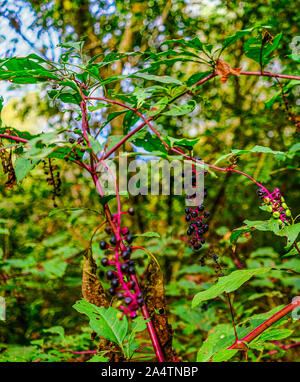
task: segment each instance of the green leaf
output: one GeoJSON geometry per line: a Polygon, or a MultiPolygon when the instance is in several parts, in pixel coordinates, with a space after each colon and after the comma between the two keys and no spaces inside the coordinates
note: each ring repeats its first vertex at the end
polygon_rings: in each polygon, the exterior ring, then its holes
{"type": "Polygon", "coordinates": [[[185,115],[191,112],[195,109],[196,105],[196,101],[195,100],[191,100],[182,105],[170,105],[170,109],[162,114],[168,116],[180,116],[185,115]]]}
{"type": "Polygon", "coordinates": [[[134,322],[132,330],[129,336],[128,337],[128,341],[126,345],[126,353],[128,354],[128,358],[132,358],[131,357],[134,352],[138,347],[139,346],[135,344],[134,339],[136,333],[144,331],[147,327],[146,323],[147,321],[142,317],[138,317],[134,322]]]}
{"type": "Polygon", "coordinates": [[[140,78],[151,81],[155,81],[163,83],[170,84],[183,85],[183,83],[179,80],[169,76],[160,76],[142,73],[138,73],[134,75],[134,77],[139,78],[140,78]]]}
{"type": "Polygon", "coordinates": [[[285,236],[287,239],[287,246],[290,247],[294,242],[297,238],[300,232],[300,223],[299,223],[291,225],[287,226],[286,226],[281,229],[278,234],[281,236],[285,236]]]}
{"type": "Polygon", "coordinates": [[[19,184],[35,166],[39,161],[40,160],[33,160],[21,157],[20,157],[16,159],[15,166],[15,172],[17,180],[18,185],[19,184]]]}
{"type": "Polygon", "coordinates": [[[273,56],[271,56],[271,54],[277,47],[282,36],[282,32],[274,38],[273,43],[269,42],[263,45],[262,53],[261,51],[262,43],[261,39],[255,38],[254,37],[249,39],[246,43],[244,47],[245,51],[245,55],[250,58],[259,63],[261,58],[262,64],[263,66],[270,62],[272,60],[273,56]]]}
{"type": "Polygon", "coordinates": [[[167,136],[166,138],[166,142],[173,147],[183,147],[189,150],[192,150],[194,146],[194,145],[198,143],[200,139],[199,138],[191,139],[185,139],[187,138],[180,139],[167,136]]]}
{"type": "Polygon", "coordinates": [[[73,207],[75,208],[71,208],[55,209],[51,210],[48,215],[50,217],[61,212],[72,211],[87,211],[95,213],[100,215],[101,213],[98,211],[92,209],[86,208],[77,208],[73,207]]]}
{"type": "Polygon", "coordinates": [[[239,270],[232,272],[229,276],[220,277],[215,285],[205,291],[200,292],[195,295],[192,302],[192,307],[199,305],[203,301],[216,298],[216,297],[225,292],[228,293],[233,291],[237,289],[247,281],[254,276],[264,274],[271,270],[270,266],[264,268],[260,268],[245,270],[239,270]]]}
{"type": "Polygon", "coordinates": [[[31,267],[36,264],[36,262],[32,256],[30,256],[24,259],[5,259],[5,264],[7,264],[11,266],[12,267],[20,268],[24,268],[26,269],[31,267]]]}
{"type": "Polygon", "coordinates": [[[134,236],[139,237],[160,237],[160,235],[156,232],[144,232],[146,233],[138,234],[134,234],[134,236]]]}
{"type": "Polygon", "coordinates": [[[165,153],[167,152],[165,147],[158,137],[157,136],[153,134],[153,135],[148,131],[141,131],[136,134],[130,139],[135,146],[144,148],[146,151],[151,152],[160,152],[165,153]]]}
{"type": "Polygon", "coordinates": [[[118,310],[112,307],[106,309],[103,307],[98,307],[83,299],[77,301],[73,306],[74,309],[81,313],[85,314],[89,317],[90,321],[90,325],[93,330],[99,335],[119,345],[122,350],[123,348],[123,342],[127,334],[128,330],[128,323],[125,315],[122,320],[118,319],[117,316],[118,310]]]}
{"type": "Polygon", "coordinates": [[[168,97],[162,97],[158,102],[153,105],[152,105],[151,109],[147,112],[146,116],[147,118],[156,116],[157,115],[163,111],[166,107],[168,105],[169,101],[168,97]]]}
{"type": "Polygon", "coordinates": [[[228,324],[220,324],[213,328],[210,332],[207,338],[203,343],[197,354],[197,362],[206,362],[210,360],[213,354],[231,345],[234,341],[234,334],[233,330],[232,325],[228,324]]]}
{"type": "Polygon", "coordinates": [[[87,36],[82,36],[80,41],[72,41],[64,43],[59,44],[58,47],[66,48],[69,49],[73,49],[79,51],[81,51],[84,45],[84,40],[86,37],[87,36]]]}
{"type": "Polygon", "coordinates": [[[253,149],[243,150],[235,149],[231,151],[232,152],[224,155],[223,154],[220,158],[219,157],[215,163],[216,164],[221,161],[233,155],[240,155],[250,153],[263,153],[275,155],[281,155],[285,156],[288,154],[287,153],[280,151],[272,150],[271,148],[257,145],[252,148],[253,149]]]}
{"type": "Polygon", "coordinates": [[[261,231],[270,231],[276,234],[276,235],[280,235],[279,225],[277,221],[275,219],[271,219],[267,221],[252,221],[246,220],[243,222],[247,225],[238,228],[236,229],[231,233],[230,240],[232,243],[237,240],[240,235],[246,232],[249,232],[254,229],[261,231]]]}
{"type": "Polygon", "coordinates": [[[109,357],[105,357],[105,355],[97,354],[95,355],[90,359],[86,362],[107,362],[109,359],[109,357]]]}
{"type": "Polygon", "coordinates": [[[189,77],[187,81],[186,82],[187,86],[190,87],[194,85],[199,81],[206,77],[212,73],[211,71],[204,71],[206,72],[196,73],[189,77]]]}
{"type": "Polygon", "coordinates": [[[140,119],[140,116],[136,114],[133,110],[128,110],[130,111],[127,111],[124,117],[123,122],[123,133],[127,135],[131,127],[140,119]]]}
{"type": "Polygon", "coordinates": [[[270,341],[281,340],[286,338],[290,336],[293,332],[293,330],[285,329],[270,329],[272,330],[268,330],[261,334],[257,340],[259,342],[270,341]]]}
{"type": "Polygon", "coordinates": [[[243,30],[235,31],[237,32],[233,35],[228,37],[223,41],[222,45],[223,49],[222,50],[230,46],[236,42],[238,40],[251,33],[252,33],[253,30],[259,28],[258,26],[256,27],[255,27],[243,30]]]}
{"type": "Polygon", "coordinates": [[[59,258],[55,258],[44,262],[43,266],[44,265],[45,272],[48,277],[62,277],[64,274],[66,270],[68,264],[66,262],[59,258]]]}
{"type": "Polygon", "coordinates": [[[48,91],[48,94],[50,98],[54,100],[59,99],[63,102],[66,103],[70,103],[78,105],[80,104],[81,99],[79,94],[78,91],[72,90],[73,89],[60,88],[62,89],[48,91]]]}
{"type": "Polygon", "coordinates": [[[238,353],[238,349],[223,349],[213,355],[212,360],[214,362],[223,362],[227,361],[232,358],[232,357],[238,353]]]}
{"type": "Polygon", "coordinates": [[[200,41],[198,37],[195,37],[191,39],[176,39],[168,40],[163,42],[162,45],[177,44],[178,44],[195,49],[196,50],[203,51],[203,45],[201,41],[200,41]]]}
{"type": "Polygon", "coordinates": [[[94,106],[88,106],[88,110],[92,112],[100,109],[109,107],[110,105],[102,103],[99,103],[94,106]]]}
{"type": "Polygon", "coordinates": [[[102,150],[102,147],[99,141],[97,140],[92,136],[88,134],[88,138],[91,146],[94,153],[96,154],[102,150]]]}
{"type": "Polygon", "coordinates": [[[66,341],[64,328],[61,326],[54,326],[52,327],[47,329],[43,329],[43,332],[47,333],[56,334],[60,337],[62,342],[65,343],[65,341],[66,341]]]}

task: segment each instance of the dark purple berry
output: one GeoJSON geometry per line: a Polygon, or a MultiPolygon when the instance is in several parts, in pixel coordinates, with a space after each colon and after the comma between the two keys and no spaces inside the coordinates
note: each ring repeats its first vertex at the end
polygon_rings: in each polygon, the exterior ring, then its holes
{"type": "Polygon", "coordinates": [[[131,206],[128,210],[128,212],[132,217],[135,213],[134,208],[132,207],[131,206]]]}
{"type": "Polygon", "coordinates": [[[197,208],[199,212],[201,212],[205,209],[204,208],[203,204],[202,204],[197,207],[197,208]]]}
{"type": "Polygon", "coordinates": [[[199,215],[198,214],[196,211],[192,211],[191,214],[192,217],[195,218],[199,215]]]}
{"type": "Polygon", "coordinates": [[[128,269],[128,264],[123,264],[122,263],[121,268],[122,273],[127,273],[128,269]]]}
{"type": "Polygon", "coordinates": [[[195,227],[194,228],[194,224],[190,224],[189,226],[189,230],[194,231],[195,227]]]}
{"type": "Polygon", "coordinates": [[[189,214],[190,210],[189,208],[185,208],[185,213],[188,214],[189,214]]]}
{"type": "Polygon", "coordinates": [[[110,280],[113,279],[114,275],[114,272],[112,270],[108,270],[106,273],[107,280],[108,279],[110,280]]]}
{"type": "Polygon", "coordinates": [[[204,214],[205,219],[206,218],[209,217],[210,214],[209,211],[205,211],[204,214]]]}
{"type": "Polygon", "coordinates": [[[119,280],[115,278],[111,280],[111,287],[116,288],[119,284],[119,280]]]}
{"type": "Polygon", "coordinates": [[[128,271],[129,274],[134,274],[135,273],[135,269],[134,266],[129,266],[128,271]]]}
{"type": "Polygon", "coordinates": [[[130,305],[132,301],[132,298],[128,296],[124,298],[124,302],[126,305],[130,305]]]}
{"type": "Polygon", "coordinates": [[[124,260],[128,260],[130,257],[130,252],[129,251],[125,251],[121,253],[123,254],[121,255],[124,260]]]}
{"type": "Polygon", "coordinates": [[[201,248],[201,244],[197,243],[196,244],[195,243],[193,247],[194,249],[195,250],[199,250],[201,248]]]}
{"type": "Polygon", "coordinates": [[[107,248],[107,243],[105,241],[101,241],[100,243],[100,247],[103,251],[104,250],[107,248]]]}
{"type": "Polygon", "coordinates": [[[108,265],[108,258],[104,257],[101,261],[101,263],[104,267],[108,265]]]}
{"type": "Polygon", "coordinates": [[[137,302],[140,307],[144,305],[144,301],[143,298],[137,298],[137,302]]]}
{"type": "Polygon", "coordinates": [[[115,289],[111,287],[111,288],[108,289],[108,291],[112,296],[115,295],[115,289]]]}
{"type": "Polygon", "coordinates": [[[112,233],[111,232],[111,228],[108,226],[106,227],[105,228],[105,232],[108,234],[112,233]]]}
{"type": "Polygon", "coordinates": [[[191,216],[189,215],[190,214],[186,215],[185,219],[187,220],[185,221],[190,221],[191,220],[191,216]]]}
{"type": "Polygon", "coordinates": [[[187,231],[187,235],[190,236],[192,234],[192,230],[188,229],[187,231]]]}
{"type": "Polygon", "coordinates": [[[116,245],[117,241],[116,237],[114,235],[112,238],[111,236],[110,242],[112,245],[116,245]]]}
{"type": "Polygon", "coordinates": [[[123,298],[124,297],[122,292],[120,292],[117,294],[117,298],[118,300],[122,300],[123,298]]]}
{"type": "Polygon", "coordinates": [[[132,243],[133,239],[133,237],[130,233],[129,235],[127,235],[126,239],[127,243],[130,243],[128,244],[132,243]]]}

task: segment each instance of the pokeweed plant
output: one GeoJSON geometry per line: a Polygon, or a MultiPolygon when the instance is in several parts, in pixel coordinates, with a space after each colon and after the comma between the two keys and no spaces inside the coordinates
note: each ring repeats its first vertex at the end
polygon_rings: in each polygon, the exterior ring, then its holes
{"type": "MultiPolygon", "coordinates": [[[[238,169],[236,159],[245,153],[258,153],[279,154],[266,147],[256,146],[250,150],[236,150],[212,163],[206,163],[201,158],[190,155],[197,140],[162,137],[154,123],[161,115],[175,117],[192,113],[197,104],[202,86],[217,77],[224,83],[232,76],[260,76],[280,81],[300,81],[300,76],[271,73],[264,70],[265,65],[271,60],[282,34],[273,37],[265,29],[256,27],[238,32],[224,40],[222,47],[217,49],[201,42],[199,38],[172,40],[163,43],[169,48],[159,53],[152,52],[138,53],[109,53],[90,58],[84,53],[84,40],[60,45],[65,49],[58,62],[52,62],[33,54],[26,57],[13,57],[0,60],[0,79],[16,84],[29,84],[44,83],[48,90],[48,96],[62,107],[68,104],[77,115],[74,126],[36,135],[19,131],[11,127],[1,126],[1,153],[4,170],[9,174],[10,187],[20,183],[35,166],[42,161],[49,186],[53,186],[53,200],[59,195],[61,184],[58,168],[53,162],[61,160],[74,164],[90,175],[106,219],[95,229],[91,243],[97,231],[104,229],[108,239],[100,241],[99,246],[105,252],[100,264],[107,269],[106,276],[110,283],[108,292],[112,298],[113,307],[96,273],[97,267],[89,246],[84,255],[82,286],[83,300],[75,302],[74,308],[89,317],[91,329],[102,338],[99,349],[100,359],[109,360],[130,359],[134,351],[132,347],[134,334],[147,327],[158,362],[179,360],[172,350],[172,332],[166,312],[163,285],[154,298],[162,304],[159,312],[152,304],[155,291],[147,289],[137,273],[132,255],[137,249],[148,253],[153,264],[149,272],[154,282],[150,288],[155,289],[160,277],[157,261],[147,249],[132,245],[136,235],[123,224],[122,217],[134,215],[134,207],[123,211],[117,179],[114,177],[114,193],[106,195],[101,185],[99,167],[105,168],[112,174],[108,163],[127,142],[132,142],[137,148],[141,148],[155,157],[178,158],[192,162],[192,174],[182,174],[192,178],[192,187],[198,188],[195,164],[203,165],[206,174],[217,172],[231,173],[245,177],[258,187],[257,193],[263,203],[262,208],[272,214],[270,220],[258,222],[245,221],[245,226],[235,229],[231,235],[231,242],[235,242],[239,236],[254,229],[268,231],[287,238],[288,247],[293,247],[300,254],[296,239],[300,230],[300,223],[296,223],[284,197],[278,187],[271,191],[248,174],[238,169]],[[245,45],[245,55],[260,64],[260,71],[251,72],[232,67],[220,57],[224,50],[245,36],[249,37],[245,45]],[[170,76],[156,74],[165,63],[171,64],[179,61],[207,64],[208,71],[200,73],[196,72],[186,82],[170,76]],[[134,73],[102,78],[99,73],[99,69],[125,59],[132,55],[139,56],[143,63],[134,73]],[[122,136],[110,136],[103,148],[97,137],[107,124],[122,113],[124,114],[124,130],[122,136]],[[118,107],[118,111],[112,111],[99,129],[92,129],[90,122],[94,113],[101,109],[109,110],[113,107],[118,107]],[[123,80],[129,81],[135,88],[131,93],[113,93],[108,84],[123,80]],[[136,319],[140,311],[144,319],[133,326],[132,333],[128,334],[128,319],[136,319]],[[111,212],[110,202],[113,198],[117,201],[117,211],[111,212]],[[216,164],[229,157],[231,162],[223,168],[216,164]],[[189,97],[185,103],[176,102],[183,97],[189,97]],[[11,162],[11,150],[16,158],[13,166],[11,162]],[[115,356],[116,349],[121,351],[121,359],[115,356]]],[[[230,294],[252,278],[272,271],[271,266],[251,269],[239,269],[227,275],[220,269],[218,282],[207,290],[197,293],[193,298],[192,307],[225,294],[231,310],[235,339],[234,343],[223,342],[223,347],[212,348],[209,338],[200,350],[198,359],[228,360],[240,349],[244,350],[267,329],[300,305],[299,298],[279,310],[246,333],[236,327],[230,294]]],[[[187,233],[193,251],[199,251],[205,243],[204,234],[210,229],[205,221],[210,215],[203,204],[197,202],[195,207],[185,207],[185,219],[189,225],[187,233]]],[[[211,254],[219,269],[218,256],[211,254]]],[[[207,197],[207,189],[203,188],[202,196],[207,197]]]]}

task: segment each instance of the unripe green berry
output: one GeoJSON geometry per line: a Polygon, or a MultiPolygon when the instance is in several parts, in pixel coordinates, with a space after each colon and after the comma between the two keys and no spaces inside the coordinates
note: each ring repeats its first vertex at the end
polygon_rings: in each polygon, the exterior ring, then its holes
{"type": "Polygon", "coordinates": [[[271,213],[272,213],[273,209],[272,206],[268,206],[267,209],[268,212],[271,213]]]}
{"type": "Polygon", "coordinates": [[[284,197],[281,197],[281,202],[284,202],[285,201],[284,197]]]}
{"type": "Polygon", "coordinates": [[[266,197],[265,199],[264,197],[264,202],[265,204],[269,204],[270,200],[270,198],[266,197]]]}
{"type": "Polygon", "coordinates": [[[285,209],[289,208],[288,207],[286,203],[282,203],[282,207],[285,209]]]}
{"type": "Polygon", "coordinates": [[[123,315],[121,312],[118,312],[116,316],[118,319],[121,319],[123,315]]]}
{"type": "Polygon", "coordinates": [[[291,210],[289,209],[288,208],[285,212],[287,216],[291,216],[291,210]]]}
{"type": "Polygon", "coordinates": [[[274,211],[276,212],[273,212],[273,217],[275,218],[279,218],[280,214],[278,211],[274,211]]]}

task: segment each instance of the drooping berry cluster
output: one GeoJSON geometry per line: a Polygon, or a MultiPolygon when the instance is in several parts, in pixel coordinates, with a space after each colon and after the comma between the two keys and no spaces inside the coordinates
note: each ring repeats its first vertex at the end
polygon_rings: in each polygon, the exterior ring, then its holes
{"type": "Polygon", "coordinates": [[[61,194],[61,184],[60,173],[58,170],[58,166],[53,164],[54,159],[49,158],[47,164],[45,160],[42,161],[44,170],[44,174],[47,175],[47,183],[52,186],[53,186],[52,197],[55,209],[57,207],[56,198],[60,196],[61,194]]]}
{"type": "MultiPolygon", "coordinates": [[[[197,185],[197,177],[198,173],[195,166],[193,164],[190,176],[192,177],[191,179],[192,187],[195,191],[195,193],[187,196],[188,199],[192,199],[195,205],[196,206],[190,207],[186,207],[185,210],[186,215],[185,219],[189,224],[187,235],[190,237],[189,242],[194,250],[199,250],[205,242],[205,238],[203,237],[209,229],[209,225],[205,221],[210,215],[209,211],[205,211],[205,207],[199,200],[201,196],[201,200],[207,197],[207,187],[203,187],[203,188],[199,185],[197,185]]],[[[201,158],[197,157],[194,159],[197,161],[201,161],[201,158]]],[[[204,171],[204,175],[206,175],[208,171],[204,171]]],[[[182,176],[186,176],[185,172],[182,176]]]]}
{"type": "MultiPolygon", "coordinates": [[[[131,259],[132,249],[130,245],[133,241],[133,237],[130,233],[127,227],[120,228],[120,233],[119,235],[112,231],[111,226],[107,226],[105,230],[107,234],[113,234],[109,240],[109,244],[105,241],[100,241],[100,248],[107,251],[106,256],[102,258],[101,263],[104,267],[111,266],[115,269],[106,271],[106,276],[110,283],[109,293],[113,296],[116,296],[118,300],[117,306],[122,312],[119,317],[123,317],[124,314],[128,315],[132,318],[136,318],[138,308],[144,305],[143,296],[135,280],[135,271],[134,260],[131,259]]],[[[127,213],[134,216],[134,209],[132,208],[121,214],[127,213]]],[[[115,215],[111,223],[116,223],[117,217],[115,215]]]]}
{"type": "Polygon", "coordinates": [[[291,216],[291,212],[286,203],[284,198],[281,194],[279,188],[275,188],[271,194],[266,188],[261,188],[256,191],[258,195],[262,200],[265,206],[267,204],[267,211],[272,214],[273,217],[281,224],[287,224],[291,221],[287,218],[291,216]]]}

